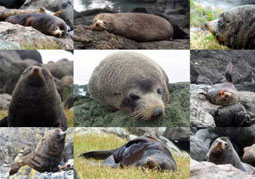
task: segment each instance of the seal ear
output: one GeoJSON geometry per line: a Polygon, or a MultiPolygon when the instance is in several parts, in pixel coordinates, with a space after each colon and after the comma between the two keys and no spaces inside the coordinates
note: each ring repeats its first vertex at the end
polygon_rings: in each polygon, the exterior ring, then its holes
{"type": "Polygon", "coordinates": [[[41,13],[46,14],[46,9],[42,7],[38,9],[38,12],[41,13]]]}
{"type": "Polygon", "coordinates": [[[58,17],[61,13],[62,15],[62,11],[58,11],[54,13],[53,16],[57,16],[58,17]]]}

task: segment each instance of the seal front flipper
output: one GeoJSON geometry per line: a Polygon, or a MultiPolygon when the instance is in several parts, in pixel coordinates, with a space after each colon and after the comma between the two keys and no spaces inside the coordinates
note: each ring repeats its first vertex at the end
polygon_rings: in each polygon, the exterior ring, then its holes
{"type": "Polygon", "coordinates": [[[100,159],[105,159],[112,155],[116,150],[105,150],[103,151],[93,151],[81,154],[79,157],[89,158],[100,159]]]}
{"type": "Polygon", "coordinates": [[[1,120],[0,121],[0,127],[8,127],[8,116],[7,116],[1,120]]]}
{"type": "Polygon", "coordinates": [[[227,68],[226,73],[226,78],[227,82],[229,82],[233,83],[232,78],[232,62],[230,59],[230,61],[227,68]]]}

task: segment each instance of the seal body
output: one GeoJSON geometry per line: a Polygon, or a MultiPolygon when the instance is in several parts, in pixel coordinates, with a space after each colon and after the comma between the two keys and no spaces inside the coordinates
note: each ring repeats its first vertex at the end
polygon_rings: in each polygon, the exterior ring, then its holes
{"type": "Polygon", "coordinates": [[[238,92],[235,87],[232,80],[232,63],[230,60],[226,73],[226,78],[227,82],[216,84],[211,87],[206,95],[207,99],[212,103],[218,105],[229,106],[227,105],[237,104],[235,103],[239,102],[239,96],[238,92]]]}
{"type": "Polygon", "coordinates": [[[53,77],[50,72],[46,68],[39,66],[29,66],[23,73],[19,79],[14,90],[8,113],[8,126],[11,127],[68,127],[67,124],[63,109],[61,105],[61,100],[56,88],[53,77]]]}
{"type": "Polygon", "coordinates": [[[21,158],[17,161],[11,164],[9,172],[10,175],[17,173],[20,168],[26,165],[27,165],[36,170],[40,172],[51,172],[58,171],[58,166],[62,159],[62,155],[64,150],[66,134],[60,129],[54,129],[50,131],[40,140],[35,150],[29,154],[21,158]]]}
{"type": "Polygon", "coordinates": [[[169,98],[169,93],[167,88],[168,82],[168,77],[162,68],[156,63],[147,57],[143,55],[133,52],[118,52],[120,53],[115,53],[108,56],[95,68],[89,81],[88,90],[92,98],[108,108],[115,110],[122,110],[132,114],[129,115],[139,120],[147,120],[159,118],[165,111],[165,103],[167,103],[169,98]]]}
{"type": "Polygon", "coordinates": [[[207,22],[206,25],[207,29],[213,34],[219,43],[228,46],[229,48],[236,49],[255,49],[255,37],[254,33],[255,25],[255,5],[243,5],[245,6],[241,6],[233,8],[227,11],[222,13],[219,18],[213,21],[207,22]]]}
{"type": "Polygon", "coordinates": [[[230,164],[239,169],[243,171],[247,171],[246,170],[243,166],[240,159],[231,143],[227,137],[219,137],[213,142],[207,155],[207,161],[217,164],[230,164]]]}
{"type": "Polygon", "coordinates": [[[107,13],[102,13],[95,16],[92,27],[92,29],[97,30],[105,30],[111,33],[125,37],[129,39],[132,39],[139,42],[156,41],[164,40],[168,40],[172,39],[174,32],[173,26],[170,22],[163,18],[155,15],[143,13],[117,13],[113,14],[107,13]]]}
{"type": "Polygon", "coordinates": [[[114,168],[119,166],[122,168],[129,166],[133,166],[152,169],[165,170],[169,170],[176,171],[177,169],[176,164],[169,150],[160,142],[153,138],[147,137],[139,137],[130,141],[124,145],[114,150],[104,151],[94,151],[82,154],[79,156],[87,158],[106,159],[103,165],[109,166],[114,168]]]}
{"type": "Polygon", "coordinates": [[[15,24],[19,24],[25,26],[31,26],[44,34],[59,37],[63,37],[66,35],[67,31],[67,26],[65,22],[61,19],[55,16],[46,14],[42,14],[38,13],[40,14],[25,14],[13,16],[8,17],[5,21],[8,22],[15,24]]]}

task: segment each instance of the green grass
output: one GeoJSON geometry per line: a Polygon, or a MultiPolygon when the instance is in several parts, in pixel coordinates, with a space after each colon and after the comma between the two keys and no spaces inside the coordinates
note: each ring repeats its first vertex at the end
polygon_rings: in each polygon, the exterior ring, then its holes
{"type": "Polygon", "coordinates": [[[102,150],[113,149],[125,144],[127,140],[122,139],[110,134],[105,135],[91,134],[85,135],[74,135],[74,144],[75,168],[77,172],[79,179],[91,178],[94,179],[100,178],[101,179],[111,178],[122,179],[131,179],[135,178],[144,179],[155,179],[187,179],[190,177],[189,166],[190,162],[189,157],[177,155],[173,154],[174,157],[177,164],[178,172],[173,172],[166,171],[164,172],[160,172],[156,170],[144,170],[134,167],[128,167],[123,169],[119,168],[112,168],[100,165],[104,161],[92,160],[87,160],[78,156],[82,153],[94,150],[102,150]],[[92,165],[88,162],[93,162],[98,164],[98,166],[92,165]]]}
{"type": "Polygon", "coordinates": [[[191,30],[191,36],[190,45],[191,49],[229,49],[225,46],[223,46],[219,44],[218,43],[215,39],[213,35],[203,26],[206,22],[214,20],[218,18],[219,16],[223,11],[223,9],[218,9],[206,8],[201,5],[197,2],[195,2],[192,0],[190,0],[191,10],[190,20],[191,30]],[[199,30],[192,31],[192,28],[202,28],[199,30]]]}
{"type": "Polygon", "coordinates": [[[8,115],[8,110],[0,110],[0,120],[1,120],[8,115]]]}

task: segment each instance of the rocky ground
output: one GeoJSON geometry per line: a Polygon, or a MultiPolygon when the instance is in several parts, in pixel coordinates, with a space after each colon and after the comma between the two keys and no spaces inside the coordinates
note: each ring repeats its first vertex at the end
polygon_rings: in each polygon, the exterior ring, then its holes
{"type": "Polygon", "coordinates": [[[73,5],[71,0],[63,0],[59,1],[49,0],[35,0],[31,1],[27,1],[20,9],[38,9],[43,7],[50,11],[55,12],[59,10],[63,11],[59,18],[63,18],[70,28],[68,35],[64,38],[58,38],[51,36],[46,35],[35,29],[31,27],[25,27],[20,25],[16,25],[2,21],[0,21],[0,49],[8,50],[9,49],[73,49],[73,41],[71,37],[73,26],[73,5]]]}
{"type": "Polygon", "coordinates": [[[245,178],[250,179],[254,178],[255,168],[254,162],[255,160],[254,151],[255,135],[255,126],[251,127],[243,127],[233,128],[229,127],[221,128],[209,128],[205,129],[193,128],[191,129],[190,144],[191,165],[190,168],[190,177],[194,179],[211,178],[228,178],[232,179],[237,178],[245,178]],[[248,171],[244,172],[236,168],[229,164],[216,165],[210,162],[206,162],[206,156],[213,141],[217,138],[223,136],[227,136],[232,143],[235,150],[239,156],[245,169],[248,171]]]}
{"type": "Polygon", "coordinates": [[[188,49],[189,47],[189,1],[168,0],[154,1],[152,3],[145,0],[140,2],[151,4],[151,7],[146,9],[142,7],[138,7],[132,11],[145,12],[162,16],[168,20],[175,25],[175,35],[173,41],[167,41],[147,42],[139,43],[135,41],[116,35],[104,31],[98,32],[92,31],[89,27],[92,23],[93,19],[97,14],[102,13],[115,13],[118,11],[114,9],[94,9],[81,12],[76,12],[74,16],[74,23],[75,25],[74,30],[75,34],[73,38],[74,42],[75,49],[188,49]]]}
{"type": "Polygon", "coordinates": [[[190,116],[191,126],[197,127],[232,126],[250,126],[255,123],[255,85],[254,81],[255,75],[255,68],[254,57],[255,53],[251,51],[215,51],[191,51],[191,97],[191,114],[190,116]],[[225,74],[227,66],[230,60],[232,60],[233,68],[232,77],[233,75],[233,82],[240,94],[240,102],[234,105],[224,107],[211,104],[201,93],[205,92],[214,84],[225,82],[225,74]]]}
{"type": "MultiPolygon", "coordinates": [[[[0,178],[8,177],[8,172],[10,164],[20,155],[25,155],[29,153],[35,149],[37,144],[44,134],[52,128],[5,128],[1,128],[0,131],[1,138],[0,139],[0,178]]],[[[43,177],[43,176],[48,178],[53,177],[57,177],[63,179],[68,179],[73,177],[73,170],[67,171],[63,171],[55,173],[40,173],[30,168],[25,166],[20,169],[18,173],[13,176],[15,178],[34,178],[43,177]]],[[[66,132],[67,134],[65,142],[65,148],[61,165],[64,165],[68,163],[73,167],[73,161],[69,159],[73,159],[73,129],[69,128],[66,132]]]]}
{"type": "Polygon", "coordinates": [[[120,111],[113,112],[104,107],[97,102],[92,99],[88,95],[79,99],[75,101],[74,113],[75,117],[74,126],[79,127],[87,126],[90,127],[107,127],[105,126],[114,127],[112,126],[121,127],[141,127],[145,126],[147,127],[176,126],[189,126],[190,103],[189,98],[189,83],[177,83],[173,84],[169,84],[170,99],[166,107],[166,114],[161,118],[157,120],[153,121],[142,121],[138,122],[133,119],[128,119],[126,114],[120,111]]]}

